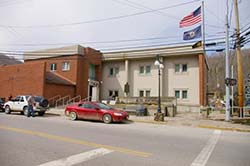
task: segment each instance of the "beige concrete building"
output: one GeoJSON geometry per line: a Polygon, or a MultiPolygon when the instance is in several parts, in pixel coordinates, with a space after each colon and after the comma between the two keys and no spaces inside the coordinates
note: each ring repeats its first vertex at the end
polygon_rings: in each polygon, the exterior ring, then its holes
{"type": "Polygon", "coordinates": [[[193,49],[191,45],[180,45],[182,46],[162,47],[147,49],[142,49],[125,51],[115,52],[109,52],[103,53],[102,72],[101,99],[109,99],[112,97],[125,97],[124,86],[127,82],[129,85],[129,97],[158,97],[158,66],[155,65],[156,56],[159,55],[164,67],[161,71],[160,81],[161,89],[161,96],[169,97],[174,96],[177,98],[178,110],[182,109],[184,111],[193,107],[196,108],[206,104],[206,87],[208,66],[203,51],[202,47],[193,49]]]}

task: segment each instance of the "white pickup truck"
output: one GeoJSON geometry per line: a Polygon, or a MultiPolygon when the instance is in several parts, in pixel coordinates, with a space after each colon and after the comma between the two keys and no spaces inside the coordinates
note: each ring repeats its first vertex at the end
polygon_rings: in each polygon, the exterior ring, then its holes
{"type": "MultiPolygon", "coordinates": [[[[28,103],[27,98],[28,100],[29,95],[20,95],[16,97],[16,98],[9,101],[4,104],[4,109],[6,114],[10,114],[12,112],[21,112],[21,114],[28,115],[28,103]]],[[[47,110],[48,110],[49,106],[48,100],[40,96],[34,96],[35,101],[34,110],[36,112],[38,112],[38,115],[43,116],[47,110]]]]}

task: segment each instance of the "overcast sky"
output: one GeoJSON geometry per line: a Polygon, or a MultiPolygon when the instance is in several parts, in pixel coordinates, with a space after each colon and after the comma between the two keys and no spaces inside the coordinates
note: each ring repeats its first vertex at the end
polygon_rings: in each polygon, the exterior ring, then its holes
{"type": "MultiPolygon", "coordinates": [[[[152,45],[176,43],[183,43],[182,37],[183,32],[191,29],[199,25],[183,28],[179,28],[179,21],[184,17],[201,5],[201,1],[197,0],[0,0],[0,52],[7,51],[24,51],[58,47],[68,45],[78,44],[95,48],[103,51],[111,49],[132,47],[148,45],[152,45]],[[157,12],[152,10],[157,8],[157,12]]],[[[226,0],[205,0],[205,31],[207,39],[212,39],[224,37],[225,26],[226,0]]],[[[250,0],[240,0],[239,6],[240,24],[241,28],[245,28],[250,26],[250,0]]],[[[230,20],[231,25],[230,30],[232,35],[235,25],[235,20],[233,16],[230,20]]],[[[232,0],[228,0],[229,8],[229,17],[231,14],[232,0]]],[[[235,14],[233,10],[232,16],[235,14]]]]}

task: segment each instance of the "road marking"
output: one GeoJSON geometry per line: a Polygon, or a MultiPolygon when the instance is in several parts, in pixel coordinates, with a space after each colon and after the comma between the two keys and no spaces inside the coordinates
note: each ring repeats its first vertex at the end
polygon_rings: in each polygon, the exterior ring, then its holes
{"type": "Polygon", "coordinates": [[[196,158],[192,163],[191,166],[205,166],[209,158],[212,153],[212,152],[214,149],[216,144],[219,139],[221,132],[221,130],[214,130],[214,132],[210,139],[208,141],[204,148],[202,150],[196,158]]]}
{"type": "Polygon", "coordinates": [[[106,149],[102,148],[99,148],[101,149],[97,149],[82,153],[71,156],[57,160],[49,162],[48,162],[37,166],[70,166],[87,161],[95,158],[100,157],[106,154],[113,152],[114,151],[106,149]]]}
{"type": "Polygon", "coordinates": [[[0,129],[25,134],[36,136],[37,136],[54,140],[57,140],[70,143],[78,144],[87,146],[92,147],[99,148],[103,148],[128,154],[143,157],[149,157],[153,154],[151,153],[150,153],[139,151],[123,148],[106,145],[94,143],[95,142],[90,142],[81,140],[64,137],[40,132],[35,131],[27,130],[16,128],[9,127],[0,125],[0,129]]]}

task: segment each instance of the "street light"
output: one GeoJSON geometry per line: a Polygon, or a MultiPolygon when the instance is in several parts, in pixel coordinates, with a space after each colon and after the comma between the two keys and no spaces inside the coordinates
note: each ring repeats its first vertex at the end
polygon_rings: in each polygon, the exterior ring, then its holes
{"type": "Polygon", "coordinates": [[[154,65],[158,67],[158,106],[157,113],[161,113],[161,103],[160,88],[160,81],[161,69],[165,68],[164,67],[163,62],[162,62],[160,57],[157,53],[156,58],[156,60],[154,64],[154,65]]]}

